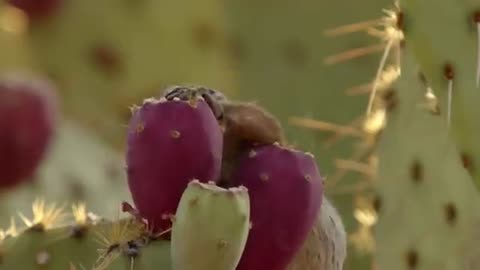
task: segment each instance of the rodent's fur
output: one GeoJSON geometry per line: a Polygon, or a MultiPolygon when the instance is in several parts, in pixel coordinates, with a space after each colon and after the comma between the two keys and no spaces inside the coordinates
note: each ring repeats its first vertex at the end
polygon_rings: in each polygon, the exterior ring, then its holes
{"type": "Polygon", "coordinates": [[[223,102],[223,117],[220,122],[224,129],[224,143],[222,167],[222,178],[219,185],[227,187],[231,184],[229,180],[230,174],[236,163],[239,156],[247,151],[254,145],[269,144],[278,143],[282,145],[286,143],[284,132],[279,121],[270,113],[254,103],[236,102],[223,102]]]}

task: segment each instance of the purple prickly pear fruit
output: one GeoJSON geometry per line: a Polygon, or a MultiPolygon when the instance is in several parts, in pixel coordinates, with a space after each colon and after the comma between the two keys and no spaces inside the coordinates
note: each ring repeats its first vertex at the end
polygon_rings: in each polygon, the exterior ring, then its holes
{"type": "Polygon", "coordinates": [[[145,100],[142,106],[135,109],[128,130],[126,162],[127,166],[128,182],[134,203],[141,217],[147,221],[150,230],[156,234],[172,227],[170,218],[175,212],[182,194],[191,180],[197,179],[201,182],[218,181],[220,176],[223,144],[223,136],[222,131],[207,103],[201,98],[188,101],[176,99],[167,101],[165,98],[145,100]]]}
{"type": "Polygon", "coordinates": [[[241,157],[232,175],[235,184],[245,186],[249,191],[251,202],[251,218],[252,226],[244,252],[236,270],[258,270],[262,269],[277,270],[284,270],[302,246],[312,228],[319,214],[323,196],[323,182],[313,156],[299,151],[285,148],[275,144],[254,148],[248,153],[241,157]]]}
{"type": "Polygon", "coordinates": [[[53,14],[60,7],[63,2],[62,0],[8,0],[8,3],[26,13],[29,18],[34,19],[46,18],[53,14]]]}
{"type": "Polygon", "coordinates": [[[24,182],[31,180],[37,168],[40,164],[46,154],[55,129],[55,120],[57,102],[54,87],[45,81],[38,79],[32,79],[28,80],[17,76],[9,76],[11,75],[0,78],[0,189],[10,188],[24,182]]]}

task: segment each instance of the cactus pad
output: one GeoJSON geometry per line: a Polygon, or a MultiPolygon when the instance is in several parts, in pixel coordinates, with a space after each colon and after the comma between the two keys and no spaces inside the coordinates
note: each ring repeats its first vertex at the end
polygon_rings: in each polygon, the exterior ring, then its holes
{"type": "Polygon", "coordinates": [[[246,244],[249,228],[250,209],[248,192],[244,187],[227,189],[210,184],[204,184],[194,179],[188,186],[181,199],[176,213],[172,230],[171,250],[172,254],[172,265],[174,270],[235,270],[246,244]]]}
{"type": "Polygon", "coordinates": [[[60,208],[50,206],[45,207],[44,202],[37,202],[34,206],[34,219],[23,218],[27,227],[20,228],[12,225],[7,231],[0,230],[0,253],[1,261],[0,270],[15,269],[21,270],[42,269],[70,269],[74,266],[80,266],[73,269],[91,269],[95,270],[106,269],[125,269],[125,265],[129,265],[129,269],[148,269],[152,265],[160,265],[162,269],[170,269],[170,249],[167,241],[156,241],[150,242],[143,240],[142,236],[145,232],[143,224],[131,219],[122,219],[114,221],[108,221],[87,211],[85,205],[76,205],[73,209],[73,222],[67,225],[62,225],[58,222],[65,219],[67,213],[60,208]]]}
{"type": "Polygon", "coordinates": [[[460,152],[469,159],[471,164],[470,172],[479,187],[480,184],[480,158],[480,144],[477,143],[477,139],[480,135],[480,123],[477,118],[480,113],[478,103],[480,99],[479,82],[480,62],[479,58],[480,48],[479,40],[480,32],[479,21],[480,2],[467,0],[457,1],[444,0],[440,1],[428,1],[408,0],[401,3],[401,7],[404,19],[404,28],[405,38],[410,47],[411,52],[420,66],[428,82],[439,99],[442,113],[443,120],[450,124],[451,132],[460,152]],[[432,5],[437,7],[432,11],[432,5]]]}
{"type": "Polygon", "coordinates": [[[418,78],[414,61],[408,51],[408,42],[402,60],[402,75],[395,85],[396,104],[389,114],[387,126],[383,132],[378,147],[380,162],[376,187],[379,212],[379,219],[374,232],[376,240],[376,261],[378,269],[436,269],[440,270],[455,269],[478,269],[479,265],[468,265],[472,252],[478,254],[478,243],[475,248],[471,243],[473,230],[478,230],[479,210],[479,198],[478,193],[466,170],[464,169],[456,148],[448,133],[446,124],[441,117],[426,110],[424,104],[425,86],[418,78]]]}
{"type": "Polygon", "coordinates": [[[159,88],[174,84],[196,84],[209,85],[216,88],[234,90],[233,71],[229,64],[228,55],[225,48],[224,5],[216,0],[206,2],[169,0],[160,2],[152,0],[107,0],[100,2],[95,0],[71,1],[62,0],[62,4],[59,10],[41,23],[31,23],[27,35],[23,35],[31,50],[32,62],[61,86],[63,103],[66,115],[79,122],[82,126],[93,130],[110,145],[123,151],[125,138],[124,127],[129,118],[128,105],[142,101],[144,97],[157,95],[159,88]],[[184,20],[178,21],[178,14],[172,10],[182,10],[184,20]],[[178,55],[182,55],[182,61],[178,61],[178,55]]]}
{"type": "Polygon", "coordinates": [[[136,108],[129,125],[126,160],[127,166],[128,181],[133,200],[141,216],[147,220],[153,231],[161,231],[170,228],[169,216],[174,214],[182,194],[190,181],[197,178],[200,182],[218,181],[220,175],[223,143],[222,131],[207,103],[201,98],[189,101],[177,100],[168,101],[163,98],[158,100],[152,99],[146,100],[140,108],[136,108]]]}

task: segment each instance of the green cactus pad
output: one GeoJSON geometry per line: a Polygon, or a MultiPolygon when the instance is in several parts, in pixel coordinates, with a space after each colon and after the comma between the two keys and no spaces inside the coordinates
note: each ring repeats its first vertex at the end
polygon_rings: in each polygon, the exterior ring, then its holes
{"type": "Polygon", "coordinates": [[[480,86],[477,86],[477,74],[480,64],[477,58],[480,52],[479,36],[480,2],[469,0],[456,1],[452,0],[431,1],[419,0],[408,0],[400,2],[403,16],[403,28],[406,42],[411,47],[413,55],[420,66],[433,90],[439,99],[443,118],[446,123],[450,119],[452,135],[458,145],[458,149],[463,157],[468,159],[471,164],[470,171],[476,183],[480,186],[480,145],[476,142],[480,135],[480,124],[478,117],[480,110],[478,103],[480,99],[480,86]],[[450,82],[452,87],[449,92],[450,82]],[[449,102],[451,106],[451,110],[449,110],[449,102]],[[448,111],[452,111],[450,117],[448,111]]]}
{"type": "Polygon", "coordinates": [[[16,237],[9,238],[5,240],[2,246],[2,262],[0,265],[0,269],[4,270],[11,269],[27,270],[34,269],[67,269],[70,262],[74,263],[78,262],[87,265],[93,264],[99,255],[97,251],[98,244],[94,240],[93,234],[89,233],[85,234],[83,239],[76,239],[70,235],[70,227],[41,232],[33,230],[24,232],[16,237]]]}
{"type": "Polygon", "coordinates": [[[165,86],[173,84],[189,84],[193,83],[207,85],[220,89],[232,89],[232,74],[226,55],[223,24],[223,8],[221,3],[214,0],[200,3],[195,1],[154,1],[150,0],[132,1],[64,1],[61,9],[45,23],[31,23],[27,37],[35,63],[46,73],[52,76],[61,88],[66,112],[83,124],[94,129],[108,142],[122,148],[124,140],[122,133],[129,116],[129,106],[141,100],[146,96],[157,96],[165,86]],[[183,20],[178,20],[178,11],[181,11],[183,20]]]}
{"type": "Polygon", "coordinates": [[[425,87],[419,79],[414,61],[408,53],[408,45],[402,60],[402,75],[395,85],[396,106],[391,108],[386,128],[383,133],[378,148],[380,161],[377,181],[375,183],[379,213],[379,220],[375,227],[376,249],[376,261],[378,269],[400,270],[409,269],[436,269],[441,270],[478,269],[479,265],[469,265],[472,254],[478,253],[478,246],[472,249],[469,242],[479,219],[479,195],[467,172],[463,167],[455,146],[448,134],[446,123],[441,117],[426,110],[424,104],[425,87]]]}
{"type": "Polygon", "coordinates": [[[181,198],[175,217],[172,229],[171,251],[172,255],[172,265],[174,270],[234,270],[238,264],[246,243],[249,230],[250,206],[248,191],[243,187],[227,189],[220,188],[212,184],[203,184],[198,181],[194,180],[188,186],[181,198]]]}
{"type": "Polygon", "coordinates": [[[11,229],[0,233],[0,270],[15,269],[22,270],[41,269],[72,269],[68,267],[79,269],[91,269],[95,270],[108,269],[112,270],[135,269],[150,269],[154,265],[167,270],[171,269],[170,262],[170,244],[166,241],[157,240],[153,241],[147,238],[144,225],[132,219],[120,219],[116,221],[108,221],[97,217],[87,212],[85,207],[80,205],[75,208],[74,213],[75,221],[67,225],[57,224],[65,213],[60,208],[50,207],[45,208],[43,203],[37,201],[33,220],[26,220],[27,226],[18,231],[11,229]],[[133,268],[125,268],[126,265],[133,268]]]}
{"type": "Polygon", "coordinates": [[[128,188],[125,184],[126,177],[121,156],[107,145],[93,136],[92,133],[80,127],[69,119],[62,119],[57,136],[46,159],[40,167],[37,174],[38,179],[35,184],[23,185],[9,192],[0,195],[0,226],[8,225],[9,217],[20,212],[29,211],[33,200],[39,197],[54,201],[73,203],[80,201],[85,202],[93,211],[112,218],[118,211],[118,207],[123,199],[128,198],[128,188]],[[108,189],[108,197],[97,195],[108,189]]]}

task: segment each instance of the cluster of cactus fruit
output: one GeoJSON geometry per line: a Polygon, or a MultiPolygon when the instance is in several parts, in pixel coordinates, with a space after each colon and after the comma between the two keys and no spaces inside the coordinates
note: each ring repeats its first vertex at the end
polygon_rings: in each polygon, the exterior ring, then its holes
{"type": "MultiPolygon", "coordinates": [[[[173,87],[163,98],[145,100],[141,107],[134,107],[128,133],[127,170],[129,185],[136,208],[130,208],[134,215],[145,220],[149,231],[165,235],[171,226],[172,259],[173,269],[285,269],[301,248],[320,213],[323,195],[323,181],[312,156],[276,142],[269,144],[253,140],[248,135],[256,130],[250,130],[246,133],[236,133],[237,137],[223,136],[223,130],[242,129],[244,124],[251,128],[251,120],[259,122],[259,118],[247,119],[255,116],[242,107],[242,117],[248,118],[238,121],[238,115],[229,111],[233,105],[215,91],[203,88],[173,87]],[[205,198],[184,191],[189,186],[221,193],[217,198],[211,194],[205,198]],[[228,155],[234,160],[223,158],[223,152],[236,152],[228,155]],[[212,249],[212,254],[204,253],[204,249],[212,249]],[[205,230],[202,236],[197,235],[199,230],[205,230]],[[228,168],[228,173],[221,171],[228,168]],[[211,212],[218,207],[218,212],[211,212]],[[231,126],[236,119],[235,126],[231,126]]],[[[254,113],[257,107],[249,107],[254,113]]]]}
{"type": "MultiPolygon", "coordinates": [[[[200,87],[173,87],[160,96],[144,100],[143,104],[131,108],[132,114],[127,133],[126,172],[134,206],[124,201],[122,210],[130,216],[123,219],[111,221],[99,218],[86,210],[85,205],[76,205],[73,212],[74,220],[72,225],[63,224],[65,213],[54,205],[47,207],[43,201],[35,202],[33,209],[33,220],[21,215],[26,227],[18,231],[14,224],[0,235],[0,269],[75,269],[86,266],[95,269],[118,269],[126,263],[130,269],[151,269],[156,263],[167,269],[187,270],[192,269],[279,269],[341,269],[346,255],[345,233],[339,215],[323,195],[323,180],[312,155],[293,148],[287,144],[277,120],[263,109],[253,104],[228,101],[220,92],[200,87]],[[100,258],[96,252],[94,240],[101,240],[100,258]]],[[[2,139],[1,151],[9,154],[8,162],[2,169],[8,177],[0,180],[1,188],[13,188],[29,179],[41,162],[54,133],[54,112],[56,108],[52,87],[44,83],[5,79],[0,84],[2,139]]]]}

